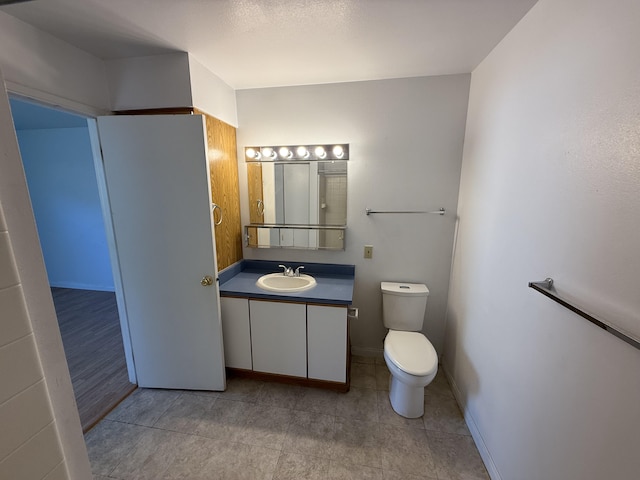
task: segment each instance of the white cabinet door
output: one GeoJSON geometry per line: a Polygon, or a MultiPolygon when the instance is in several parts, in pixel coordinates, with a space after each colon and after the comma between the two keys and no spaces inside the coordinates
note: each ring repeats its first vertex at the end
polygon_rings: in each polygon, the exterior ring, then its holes
{"type": "Polygon", "coordinates": [[[221,297],[221,315],[222,321],[225,362],[227,367],[252,370],[251,342],[249,311],[249,300],[245,298],[241,298],[221,297]]]}
{"type": "Polygon", "coordinates": [[[307,305],[308,352],[308,378],[346,383],[347,355],[347,307],[329,306],[307,305]]]}
{"type": "Polygon", "coordinates": [[[215,279],[217,274],[213,229],[206,141],[203,117],[186,115],[99,116],[98,125],[107,191],[123,288],[123,296],[129,323],[130,335],[138,384],[143,387],[213,390],[225,390],[225,376],[218,286],[217,281],[200,283],[205,275],[215,279]]]}
{"type": "Polygon", "coordinates": [[[251,339],[253,358],[253,370],[262,372],[301,377],[307,377],[306,350],[306,304],[285,303],[250,300],[250,311],[251,339]]]}

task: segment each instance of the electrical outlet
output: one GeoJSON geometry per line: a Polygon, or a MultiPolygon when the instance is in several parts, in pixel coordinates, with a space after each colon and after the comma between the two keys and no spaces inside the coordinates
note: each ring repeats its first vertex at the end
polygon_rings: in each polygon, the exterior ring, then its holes
{"type": "Polygon", "coordinates": [[[364,258],[369,259],[371,259],[373,255],[373,246],[369,245],[365,245],[364,248],[364,258]]]}

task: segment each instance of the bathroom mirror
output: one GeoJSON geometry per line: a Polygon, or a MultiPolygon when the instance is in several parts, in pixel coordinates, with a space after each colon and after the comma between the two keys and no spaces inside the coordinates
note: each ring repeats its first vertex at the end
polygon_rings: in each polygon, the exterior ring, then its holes
{"type": "Polygon", "coordinates": [[[338,145],[250,147],[245,147],[249,202],[250,225],[246,227],[247,246],[262,248],[344,249],[347,209],[347,161],[349,157],[349,144],[338,145]]]}
{"type": "Polygon", "coordinates": [[[250,223],[255,224],[304,225],[321,225],[342,226],[346,225],[347,199],[347,161],[333,161],[331,162],[303,162],[297,163],[261,162],[247,163],[247,171],[250,214],[250,223]]]}

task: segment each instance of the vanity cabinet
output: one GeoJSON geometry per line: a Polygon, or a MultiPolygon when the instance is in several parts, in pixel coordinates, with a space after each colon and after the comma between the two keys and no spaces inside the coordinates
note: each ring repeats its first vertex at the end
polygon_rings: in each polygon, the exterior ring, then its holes
{"type": "Polygon", "coordinates": [[[226,367],[248,370],[252,370],[251,337],[249,313],[249,303],[247,299],[243,298],[221,297],[220,301],[224,349],[225,363],[226,367]]]}
{"type": "Polygon", "coordinates": [[[308,378],[344,383],[346,379],[347,349],[348,343],[347,316],[347,308],[342,306],[325,306],[308,304],[307,309],[307,337],[308,359],[308,378]]]}
{"type": "Polygon", "coordinates": [[[221,297],[221,306],[226,366],[263,379],[283,380],[289,377],[298,383],[344,390],[348,390],[348,330],[347,307],[342,305],[323,305],[274,301],[232,297],[221,297]]]}
{"type": "Polygon", "coordinates": [[[306,305],[302,304],[267,301],[249,300],[252,354],[254,371],[299,377],[307,377],[306,327],[306,305]]]}

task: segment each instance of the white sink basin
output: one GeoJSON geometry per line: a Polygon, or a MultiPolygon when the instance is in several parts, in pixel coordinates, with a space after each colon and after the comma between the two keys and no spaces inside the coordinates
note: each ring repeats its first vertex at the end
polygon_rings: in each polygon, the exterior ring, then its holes
{"type": "Polygon", "coordinates": [[[303,274],[297,277],[291,277],[283,275],[283,273],[279,272],[261,276],[256,283],[258,287],[269,291],[285,293],[290,292],[298,292],[307,290],[313,288],[316,284],[316,280],[309,275],[303,274]]]}

